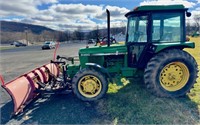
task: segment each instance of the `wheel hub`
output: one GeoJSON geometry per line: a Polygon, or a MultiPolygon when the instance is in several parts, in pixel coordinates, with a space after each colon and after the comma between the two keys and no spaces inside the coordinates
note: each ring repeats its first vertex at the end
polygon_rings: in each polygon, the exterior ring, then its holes
{"type": "Polygon", "coordinates": [[[185,86],[189,78],[189,71],[186,65],[180,62],[174,62],[172,63],[171,63],[165,66],[162,70],[160,74],[160,82],[163,88],[169,91],[175,91],[179,90],[185,86]]]}
{"type": "Polygon", "coordinates": [[[86,81],[82,83],[83,90],[84,92],[95,93],[95,90],[97,90],[97,86],[98,87],[95,81],[91,79],[87,80],[86,81]]]}
{"type": "Polygon", "coordinates": [[[79,84],[78,88],[81,94],[85,96],[86,97],[91,98],[96,96],[101,92],[102,86],[100,81],[96,76],[88,75],[86,76],[85,76],[82,78],[81,79],[79,82],[79,84]]]}

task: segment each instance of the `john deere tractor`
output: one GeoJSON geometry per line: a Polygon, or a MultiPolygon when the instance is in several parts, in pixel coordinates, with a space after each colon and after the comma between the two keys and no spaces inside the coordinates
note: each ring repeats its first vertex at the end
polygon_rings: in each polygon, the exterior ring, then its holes
{"type": "Polygon", "coordinates": [[[14,104],[14,110],[13,114],[15,115],[22,111],[26,104],[42,93],[48,93],[52,94],[73,92],[77,97],[84,101],[94,101],[104,96],[108,89],[108,84],[114,82],[114,79],[118,79],[122,77],[131,78],[137,75],[138,71],[142,70],[144,74],[143,75],[144,82],[148,90],[152,93],[160,97],[177,97],[185,95],[192,88],[196,81],[198,69],[197,68],[197,64],[195,60],[190,54],[183,50],[185,48],[194,48],[195,44],[186,40],[185,16],[192,16],[183,5],[170,5],[168,6],[141,6],[136,8],[125,15],[127,17],[128,21],[125,45],[117,44],[110,45],[110,13],[107,9],[108,38],[107,45],[101,46],[86,47],[79,50],[79,59],[80,63],[74,63],[75,58],[71,57],[65,57],[57,56],[57,60],[37,68],[7,83],[2,82],[2,86],[9,94],[13,100],[14,104]],[[71,62],[70,64],[66,62],[71,62]]]}
{"type": "MultiPolygon", "coordinates": [[[[125,15],[128,20],[126,37],[126,41],[125,45],[110,45],[110,40],[106,46],[102,46],[88,47],[80,49],[79,52],[80,65],[68,65],[67,68],[66,73],[72,80],[72,88],[75,95],[79,98],[85,101],[90,101],[100,99],[107,91],[109,82],[113,82],[113,78],[120,76],[122,77],[131,78],[135,76],[138,70],[144,70],[144,82],[148,90],[152,93],[160,97],[177,97],[185,95],[193,86],[197,78],[197,64],[194,58],[190,54],[183,50],[185,48],[194,48],[195,44],[186,40],[185,16],[192,16],[183,5],[170,5],[168,6],[140,6],[129,12],[125,15]]],[[[107,9],[108,21],[108,41],[110,36],[110,14],[107,9]]]]}

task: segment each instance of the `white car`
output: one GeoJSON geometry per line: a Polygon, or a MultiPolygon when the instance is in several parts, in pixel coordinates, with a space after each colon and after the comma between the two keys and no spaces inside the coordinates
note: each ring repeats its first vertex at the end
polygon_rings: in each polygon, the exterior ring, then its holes
{"type": "Polygon", "coordinates": [[[43,44],[42,49],[54,49],[56,44],[54,43],[56,42],[51,41],[47,41],[43,44]]]}

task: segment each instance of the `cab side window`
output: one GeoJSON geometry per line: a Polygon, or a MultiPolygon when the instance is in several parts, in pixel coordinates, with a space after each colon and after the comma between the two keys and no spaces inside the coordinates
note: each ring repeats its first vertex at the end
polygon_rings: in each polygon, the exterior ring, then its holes
{"type": "Polygon", "coordinates": [[[156,14],[153,14],[153,23],[152,40],[154,42],[180,42],[181,40],[181,35],[182,35],[181,31],[182,27],[181,26],[182,14],[180,13],[160,13],[156,14]]]}

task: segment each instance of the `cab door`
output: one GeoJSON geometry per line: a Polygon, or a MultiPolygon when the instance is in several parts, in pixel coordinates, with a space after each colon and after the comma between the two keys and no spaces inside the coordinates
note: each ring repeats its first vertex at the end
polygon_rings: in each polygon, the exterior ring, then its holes
{"type": "Polygon", "coordinates": [[[140,67],[146,54],[147,50],[148,49],[150,45],[148,41],[149,38],[148,31],[149,33],[148,29],[150,29],[148,25],[148,15],[143,15],[139,16],[132,16],[128,18],[128,22],[127,35],[126,42],[128,49],[128,66],[131,67],[140,67]]]}

